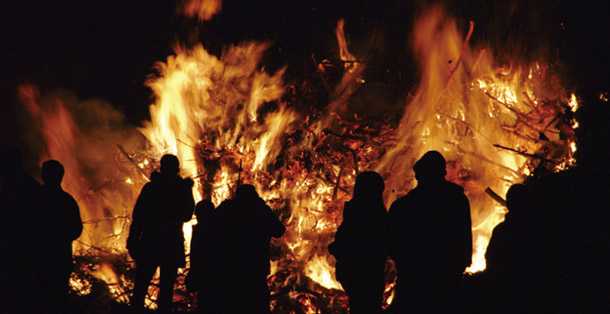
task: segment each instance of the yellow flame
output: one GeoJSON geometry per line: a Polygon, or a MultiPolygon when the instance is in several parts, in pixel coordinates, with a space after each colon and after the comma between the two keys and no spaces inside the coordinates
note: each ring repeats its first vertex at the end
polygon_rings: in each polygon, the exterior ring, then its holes
{"type": "Polygon", "coordinates": [[[328,260],[324,257],[316,256],[308,262],[305,267],[304,272],[307,276],[322,286],[328,289],[343,289],[340,284],[336,281],[333,269],[335,269],[328,262],[328,260]]]}
{"type": "Polygon", "coordinates": [[[568,104],[570,107],[572,111],[572,112],[576,112],[578,110],[579,106],[579,104],[575,94],[573,93],[572,93],[569,100],[568,104]]]}

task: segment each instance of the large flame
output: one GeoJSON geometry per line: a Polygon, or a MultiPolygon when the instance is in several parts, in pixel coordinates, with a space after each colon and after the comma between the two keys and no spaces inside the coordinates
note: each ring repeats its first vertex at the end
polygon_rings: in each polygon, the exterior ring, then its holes
{"type": "MultiPolygon", "coordinates": [[[[511,184],[519,182],[531,171],[532,166],[525,154],[519,154],[500,147],[507,147],[526,152],[538,152],[555,144],[566,145],[558,136],[558,129],[551,125],[556,117],[557,107],[549,103],[565,100],[565,93],[545,84],[546,70],[538,65],[522,65],[515,62],[512,67],[497,69],[490,49],[482,48],[474,50],[469,48],[468,41],[474,25],[471,21],[469,34],[465,37],[461,36],[454,21],[446,16],[440,6],[431,9],[416,22],[412,45],[421,69],[420,84],[414,96],[407,101],[406,109],[397,131],[398,144],[386,154],[376,168],[386,174],[389,191],[403,191],[413,184],[413,179],[405,180],[415,160],[428,150],[439,150],[449,160],[448,179],[461,185],[465,188],[471,204],[473,228],[473,261],[468,270],[474,272],[486,269],[484,256],[493,228],[503,220],[506,209],[487,194],[488,188],[503,196],[511,184]],[[549,140],[540,140],[541,135],[546,136],[549,140]],[[550,95],[554,98],[541,98],[550,95]]],[[[570,159],[573,152],[561,150],[570,159]]],[[[390,195],[389,200],[395,199],[395,195],[390,195]]]]}

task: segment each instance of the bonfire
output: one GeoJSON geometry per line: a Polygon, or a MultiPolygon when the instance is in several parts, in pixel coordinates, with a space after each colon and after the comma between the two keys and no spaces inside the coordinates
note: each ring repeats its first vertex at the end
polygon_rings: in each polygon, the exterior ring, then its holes
{"type": "MultiPolygon", "coordinates": [[[[497,64],[491,48],[470,43],[476,24],[459,25],[438,6],[425,11],[415,22],[411,45],[420,69],[418,85],[405,100],[402,118],[373,119],[349,113],[349,101],[365,83],[366,59],[350,52],[345,29],[350,21],[338,20],[335,31],[339,55],[315,61],[316,76],[323,81],[329,104],[305,106],[294,99],[312,100],[302,82],[285,82],[285,68],[268,73],[261,62],[269,43],[247,42],[227,47],[221,55],[213,55],[200,44],[190,48],[177,46],[173,55],[157,65],[155,75],[146,82],[156,98],[150,107],[150,118],[142,127],[116,130],[112,123],[95,123],[97,130],[81,127],[100,117],[84,118],[59,95],[41,95],[33,85],[21,86],[20,98],[39,127],[45,148],[39,159],[53,158],[62,160],[68,169],[64,187],[78,199],[85,224],[84,234],[75,244],[77,267],[70,280],[74,294],[89,295],[104,292],[113,302],[128,303],[133,285],[133,264],[124,247],[136,196],[164,153],[176,154],[181,161],[182,175],[195,179],[193,192],[197,201],[208,197],[216,205],[230,197],[238,184],[251,182],[288,228],[285,235],[272,243],[271,273],[268,279],[274,313],[347,313],[347,299],[334,275],[334,261],[326,249],[341,221],[343,203],[349,199],[356,175],[363,170],[377,170],[386,179],[386,206],[415,185],[411,166],[426,150],[440,150],[448,160],[448,179],[464,187],[472,207],[473,264],[463,271],[468,274],[485,271],[484,255],[494,227],[502,221],[506,211],[502,198],[509,186],[538,171],[561,171],[575,164],[575,128],[579,127],[572,114],[578,109],[578,98],[565,89],[549,64],[542,60],[526,64],[513,59],[510,64],[497,64]],[[104,167],[83,166],[94,157],[76,152],[97,152],[96,164],[104,167]],[[110,130],[114,136],[93,140],[96,133],[110,130]],[[335,80],[329,72],[341,73],[335,80]]],[[[196,307],[193,296],[185,289],[184,278],[188,271],[188,267],[180,270],[175,301],[185,311],[196,307]]],[[[391,305],[395,283],[395,271],[388,261],[385,306],[391,305]]],[[[153,309],[158,289],[154,285],[149,289],[148,304],[153,309]]],[[[209,19],[214,14],[196,6],[188,9],[209,19]]],[[[194,220],[183,226],[188,245],[194,220]]],[[[220,9],[220,1],[211,1],[220,9]]]]}

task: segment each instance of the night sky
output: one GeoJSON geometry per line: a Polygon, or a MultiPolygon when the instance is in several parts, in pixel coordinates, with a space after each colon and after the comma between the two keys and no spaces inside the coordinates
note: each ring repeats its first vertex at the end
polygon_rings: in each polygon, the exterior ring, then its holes
{"type": "MultiPolygon", "coordinates": [[[[153,73],[154,62],[165,60],[177,42],[188,46],[200,42],[217,54],[227,45],[245,40],[268,40],[272,45],[264,62],[268,68],[288,65],[288,81],[306,77],[312,66],[311,55],[321,58],[334,58],[337,54],[333,30],[338,17],[345,17],[347,37],[356,55],[365,54],[369,60],[365,77],[371,85],[385,86],[387,96],[401,100],[416,82],[417,70],[409,54],[408,38],[414,17],[429,1],[409,1],[405,0],[369,1],[338,0],[334,1],[248,1],[224,0],[222,12],[211,21],[203,24],[176,14],[177,2],[170,1],[25,1],[3,8],[2,29],[1,69],[2,142],[9,143],[15,139],[19,129],[18,107],[15,89],[18,84],[28,82],[36,84],[43,90],[68,89],[83,99],[98,98],[106,100],[126,115],[128,121],[136,125],[146,118],[151,96],[143,81],[153,73]],[[366,46],[374,49],[358,50],[366,46]]],[[[609,90],[610,14],[609,4],[605,1],[444,1],[447,9],[465,28],[469,19],[477,23],[472,42],[490,42],[501,54],[532,58],[543,55],[560,63],[565,84],[588,100],[600,91],[609,90]]],[[[596,116],[595,124],[607,125],[606,120],[596,116]]]]}

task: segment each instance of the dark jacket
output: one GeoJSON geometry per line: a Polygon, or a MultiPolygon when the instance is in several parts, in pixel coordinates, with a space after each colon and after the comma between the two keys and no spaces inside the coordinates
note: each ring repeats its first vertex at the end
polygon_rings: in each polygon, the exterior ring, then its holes
{"type": "Polygon", "coordinates": [[[174,263],[178,266],[185,266],[185,256],[184,237],[182,229],[183,224],[192,218],[194,207],[194,201],[192,192],[193,180],[178,177],[166,178],[158,173],[153,173],[150,182],[144,185],[134,207],[127,247],[132,257],[138,262],[142,261],[155,264],[174,263]]]}
{"type": "Polygon", "coordinates": [[[69,272],[72,270],[72,242],[78,238],[81,234],[83,229],[83,225],[81,220],[79,207],[76,201],[70,194],[59,188],[43,186],[40,191],[37,201],[41,215],[39,218],[42,226],[43,234],[42,239],[44,243],[41,247],[45,251],[44,256],[52,263],[57,263],[58,270],[69,272]]]}
{"type": "Polygon", "coordinates": [[[397,264],[399,272],[409,271],[414,275],[430,272],[436,274],[445,273],[461,273],[471,263],[472,245],[471,223],[469,202],[462,187],[444,180],[439,182],[416,187],[405,196],[398,199],[390,207],[391,253],[397,264]]]}
{"type": "Polygon", "coordinates": [[[381,276],[382,280],[388,251],[387,245],[388,235],[388,229],[387,214],[383,203],[370,202],[365,200],[352,200],[345,203],[343,214],[343,220],[336,233],[334,242],[330,245],[329,250],[336,260],[336,277],[344,286],[353,280],[361,280],[368,275],[375,276],[381,276]]]}
{"type": "Polygon", "coordinates": [[[265,280],[270,271],[270,241],[272,237],[281,237],[285,231],[284,226],[266,203],[259,197],[248,200],[231,199],[224,202],[217,209],[223,227],[221,231],[223,242],[222,254],[230,273],[241,278],[242,282],[252,280],[256,281],[265,280]]]}
{"type": "Polygon", "coordinates": [[[189,290],[196,291],[203,291],[208,292],[216,288],[219,280],[223,279],[219,275],[223,260],[220,259],[219,249],[221,248],[222,240],[218,234],[220,227],[217,222],[216,215],[217,210],[213,210],[202,216],[198,216],[197,225],[193,226],[190,248],[190,268],[188,278],[189,290]]]}

